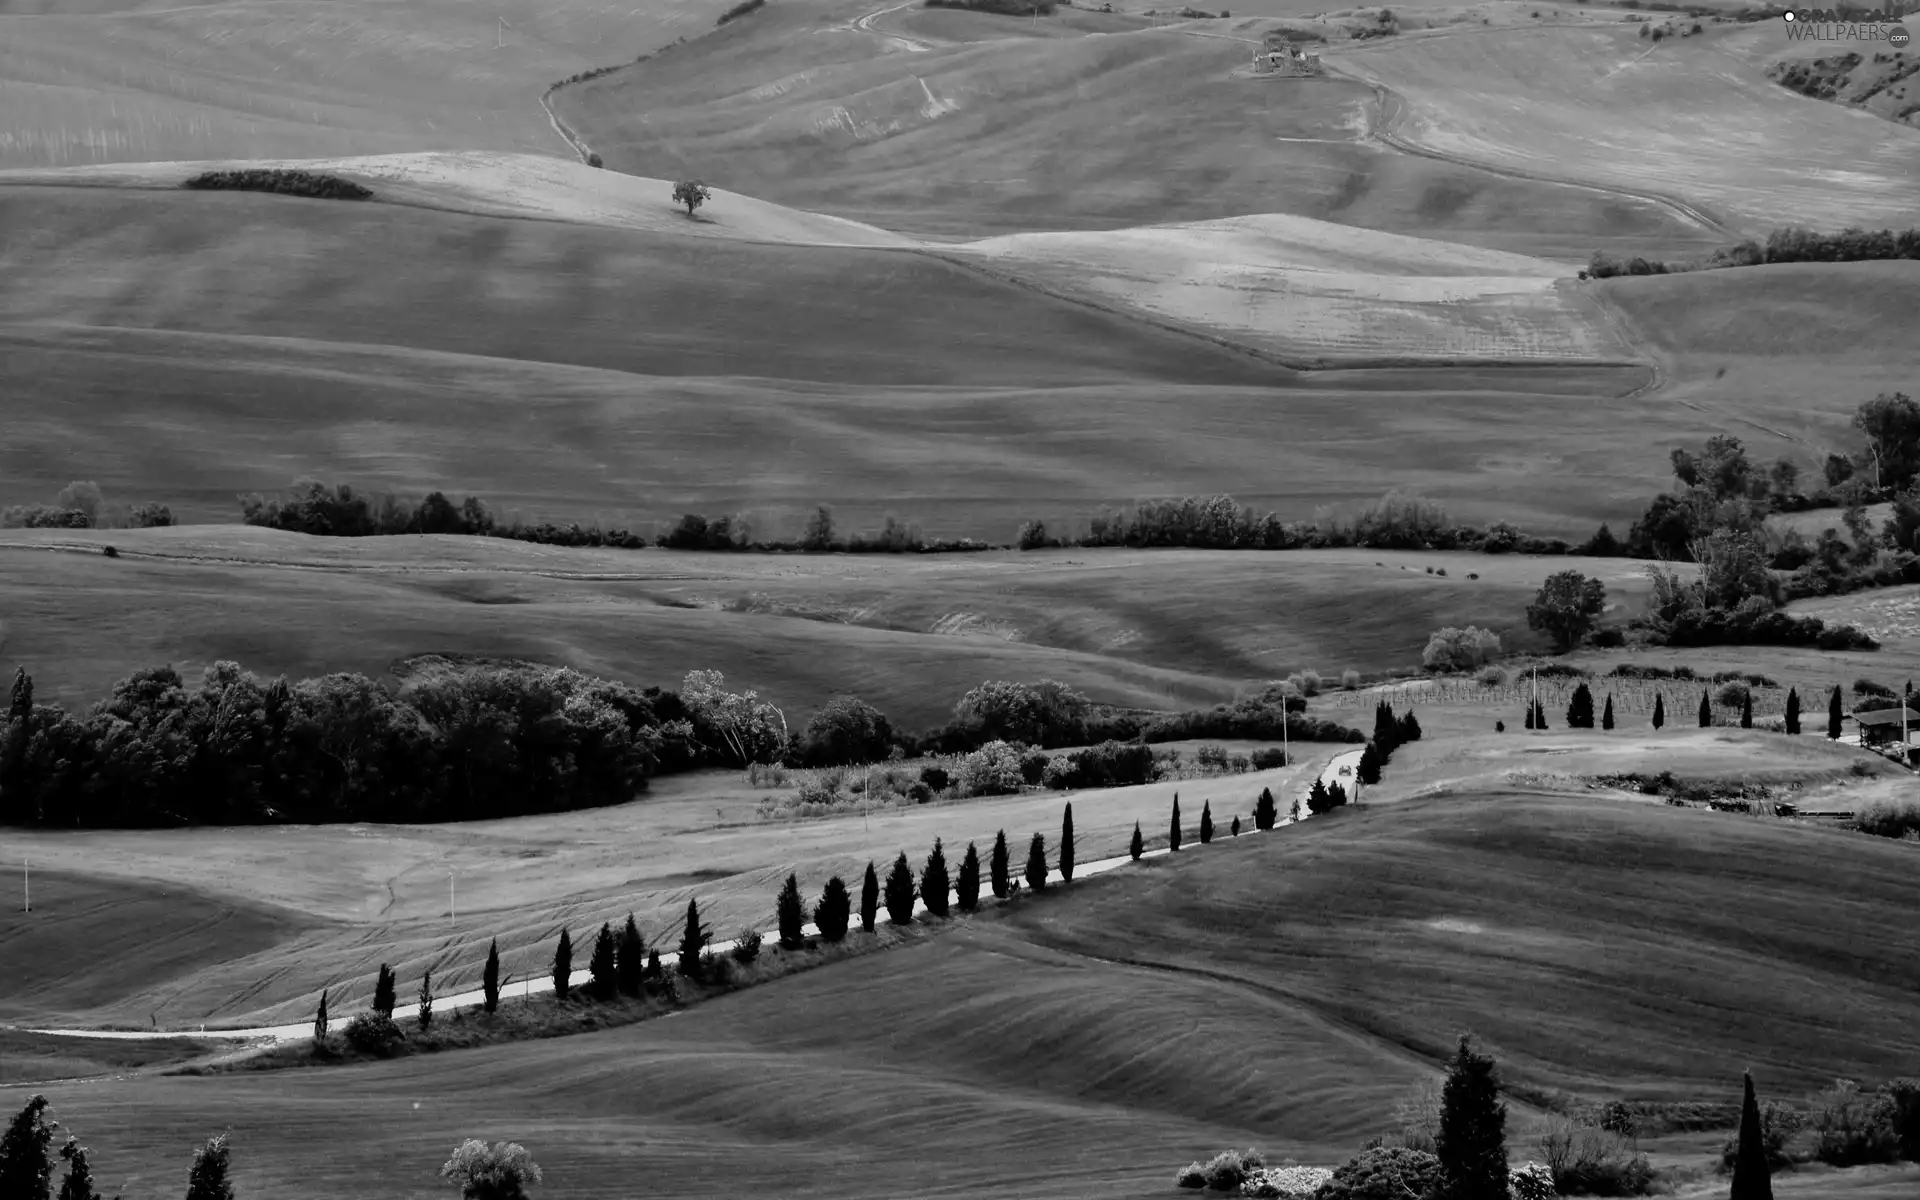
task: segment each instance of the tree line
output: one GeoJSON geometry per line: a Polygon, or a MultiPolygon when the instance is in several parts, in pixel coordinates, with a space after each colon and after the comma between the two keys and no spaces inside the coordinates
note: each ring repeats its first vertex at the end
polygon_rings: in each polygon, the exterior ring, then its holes
{"type": "Polygon", "coordinates": [[[1579,278],[1601,279],[1624,275],[1638,276],[1787,263],[1920,259],[1920,228],[1897,232],[1890,230],[1871,231],[1852,226],[1831,235],[1789,226],[1772,230],[1764,243],[1750,238],[1730,247],[1721,247],[1704,259],[1663,261],[1636,255],[1623,259],[1596,250],[1579,278]]]}

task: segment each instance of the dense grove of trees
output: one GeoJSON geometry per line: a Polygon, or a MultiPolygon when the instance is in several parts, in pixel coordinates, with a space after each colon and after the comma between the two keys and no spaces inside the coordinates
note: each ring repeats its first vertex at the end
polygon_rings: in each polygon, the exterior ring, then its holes
{"type": "Polygon", "coordinates": [[[1845,262],[1896,259],[1920,259],[1920,228],[1896,232],[1891,230],[1869,231],[1854,226],[1832,235],[1797,228],[1779,228],[1772,231],[1764,244],[1752,239],[1716,251],[1706,259],[1668,262],[1635,256],[1623,259],[1596,251],[1580,277],[1599,279],[1622,275],[1649,275],[1784,263],[1817,262],[1845,262]]]}
{"type": "Polygon", "coordinates": [[[254,168],[248,169],[204,172],[185,181],[182,187],[199,190],[241,190],[270,192],[314,198],[364,200],[374,196],[371,190],[355,182],[336,176],[296,169],[254,168]]]}
{"type": "Polygon", "coordinates": [[[141,528],[167,526],[174,524],[171,510],[163,503],[145,502],[120,508],[109,504],[98,484],[92,481],[74,481],[60,491],[52,504],[12,505],[0,511],[0,528],[88,528],[111,527],[141,528]]]}

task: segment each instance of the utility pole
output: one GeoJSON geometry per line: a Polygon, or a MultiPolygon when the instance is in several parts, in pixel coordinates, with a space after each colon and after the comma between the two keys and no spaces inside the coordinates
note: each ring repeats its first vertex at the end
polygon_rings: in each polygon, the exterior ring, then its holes
{"type": "Polygon", "coordinates": [[[449,875],[449,910],[450,928],[456,928],[454,878],[454,872],[450,870],[449,875]]]}
{"type": "Polygon", "coordinates": [[[30,913],[31,909],[30,890],[30,859],[23,859],[23,889],[24,911],[30,913]]]}

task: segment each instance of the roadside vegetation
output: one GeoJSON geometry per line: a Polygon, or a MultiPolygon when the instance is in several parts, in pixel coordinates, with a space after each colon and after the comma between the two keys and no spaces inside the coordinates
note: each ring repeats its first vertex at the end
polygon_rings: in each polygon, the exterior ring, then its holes
{"type": "Polygon", "coordinates": [[[196,190],[239,190],[268,192],[314,198],[364,200],[374,196],[372,190],[352,181],[326,174],[294,169],[255,168],[251,169],[206,172],[188,179],[181,186],[196,190]]]}

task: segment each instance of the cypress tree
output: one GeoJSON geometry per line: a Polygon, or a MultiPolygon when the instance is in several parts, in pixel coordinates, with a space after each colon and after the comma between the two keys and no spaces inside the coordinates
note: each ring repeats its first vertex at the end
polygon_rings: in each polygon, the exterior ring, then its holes
{"type": "Polygon", "coordinates": [[[1842,728],[1842,700],[1840,687],[1836,684],[1831,694],[1829,706],[1827,737],[1836,740],[1841,736],[1842,728]]]}
{"type": "Polygon", "coordinates": [[[0,1197],[25,1200],[47,1200],[53,1168],[51,1146],[54,1131],[59,1122],[46,1122],[44,1112],[48,1103],[44,1095],[36,1094],[29,1099],[23,1109],[12,1118],[4,1135],[0,1135],[0,1197]]]}
{"type": "Polygon", "coordinates": [[[1335,780],[1327,789],[1329,808],[1335,808],[1343,806],[1348,802],[1348,795],[1343,785],[1335,780]]]}
{"type": "Polygon", "coordinates": [[[1750,693],[1744,696],[1740,726],[1745,729],[1751,729],[1753,725],[1752,702],[1750,693]]]}
{"type": "Polygon", "coordinates": [[[371,1006],[376,1011],[390,1017],[396,1005],[396,976],[388,964],[381,963],[371,1006]]]}
{"type": "Polygon", "coordinates": [[[431,986],[431,971],[426,969],[423,973],[423,978],[419,995],[417,1018],[419,1027],[423,1030],[429,1029],[432,1018],[434,997],[431,986]]]}
{"type": "Polygon", "coordinates": [[[499,1003],[499,960],[496,937],[491,943],[488,956],[483,969],[483,1010],[487,1013],[493,1013],[497,1011],[499,1003]]]}
{"type": "Polygon", "coordinates": [[[1171,851],[1179,851],[1181,847],[1181,821],[1177,791],[1173,796],[1172,813],[1169,837],[1169,847],[1171,851]]]}
{"type": "Polygon", "coordinates": [[[1368,742],[1363,749],[1357,769],[1358,777],[1361,783],[1368,785],[1378,784],[1381,777],[1382,766],[1379,753],[1374,743],[1368,742]]]}
{"type": "Polygon", "coordinates": [[[1612,695],[1610,691],[1606,697],[1604,709],[1601,720],[1601,726],[1603,730],[1611,730],[1615,728],[1615,721],[1612,695]]]}
{"type": "Polygon", "coordinates": [[[1435,1149],[1446,1180],[1445,1194],[1465,1200],[1506,1196],[1508,1192],[1508,1163],[1504,1138],[1507,1109],[1498,1098],[1498,1083],[1492,1058],[1472,1052],[1468,1036],[1462,1034],[1442,1091],[1442,1105],[1435,1149]]]}
{"type": "Polygon", "coordinates": [[[838,875],[830,877],[814,910],[815,922],[823,939],[829,943],[837,943],[843,940],[848,932],[851,916],[851,897],[843,880],[838,875]]]}
{"type": "Polygon", "coordinates": [[[972,912],[977,910],[981,888],[981,868],[976,846],[969,842],[956,878],[956,903],[962,912],[972,912]]]}
{"type": "Polygon", "coordinates": [[[1540,731],[1544,731],[1548,729],[1547,721],[1543,705],[1536,699],[1533,703],[1533,728],[1540,731]]]}
{"type": "Polygon", "coordinates": [[[1140,824],[1138,819],[1129,844],[1130,859],[1136,862],[1140,860],[1144,851],[1144,843],[1140,824]]]}
{"type": "Polygon", "coordinates": [[[1534,729],[1534,707],[1530,702],[1526,709],[1523,722],[1525,729],[1530,730],[1534,729]]]}
{"type": "Polygon", "coordinates": [[[1042,834],[1036,832],[1031,839],[1025,872],[1025,881],[1031,891],[1037,893],[1046,890],[1048,871],[1044,838],[1042,834]]]}
{"type": "Polygon", "coordinates": [[[1413,712],[1410,708],[1399,720],[1396,730],[1395,745],[1419,741],[1422,735],[1422,729],[1413,712]]]}
{"type": "Polygon", "coordinates": [[[1317,815],[1330,810],[1333,806],[1329,790],[1323,779],[1316,778],[1309,791],[1307,805],[1310,813],[1317,815]]]}
{"type": "Polygon", "coordinates": [[[617,941],[610,922],[603,922],[590,955],[589,967],[591,993],[595,999],[603,1001],[610,1000],[617,992],[618,986],[617,963],[617,941]]]}
{"type": "Polygon", "coordinates": [[[1214,832],[1214,825],[1210,810],[1210,800],[1205,800],[1203,804],[1203,810],[1199,827],[1199,835],[1202,845],[1210,843],[1214,832]]]}
{"type": "Polygon", "coordinates": [[[1070,883],[1074,874],[1075,859],[1072,805],[1070,801],[1065,805],[1059,858],[1059,867],[1063,883],[1070,883]]]}
{"type": "Polygon", "coordinates": [[[1651,720],[1652,727],[1657,730],[1663,727],[1665,722],[1664,701],[1664,693],[1656,693],[1656,703],[1651,720]]]}
{"type": "Polygon", "coordinates": [[[703,973],[702,956],[711,940],[711,932],[701,921],[696,899],[690,898],[682,938],[679,945],[677,968],[680,974],[699,982],[703,973]]]}
{"type": "Polygon", "coordinates": [[[776,909],[779,945],[784,949],[791,950],[804,946],[803,928],[805,921],[804,908],[797,881],[797,875],[791,872],[777,896],[776,909]]]}
{"type": "Polygon", "coordinates": [[[16,721],[23,721],[31,717],[33,705],[33,682],[23,666],[17,667],[10,694],[9,719],[16,721]]]}
{"type": "Polygon", "coordinates": [[[1590,690],[1587,684],[1582,682],[1576,688],[1569,702],[1566,712],[1566,724],[1570,729],[1591,729],[1594,724],[1593,702],[1590,690]]]}
{"type": "Polygon", "coordinates": [[[191,1168],[186,1200],[233,1200],[233,1191],[227,1176],[230,1164],[230,1151],[226,1133],[211,1138],[203,1147],[196,1148],[191,1168]]]}
{"type": "Polygon", "coordinates": [[[911,922],[915,896],[914,879],[906,857],[903,851],[898,857],[885,883],[884,900],[890,922],[897,925],[903,925],[911,922]]]}
{"type": "Polygon", "coordinates": [[[648,984],[657,984],[665,978],[665,974],[658,946],[649,948],[644,977],[648,984]]]}
{"type": "Polygon", "coordinates": [[[1712,712],[1708,694],[1703,690],[1698,713],[1698,726],[1704,728],[1710,727],[1712,722],[1712,712]]]}
{"type": "Polygon", "coordinates": [[[1272,830],[1276,824],[1277,812],[1274,798],[1269,788],[1263,787],[1255,806],[1254,813],[1255,827],[1260,830],[1272,830]]]}
{"type": "Polygon", "coordinates": [[[1791,688],[1786,702],[1785,725],[1785,731],[1791,735],[1797,735],[1801,732],[1800,723],[1801,710],[1797,689],[1791,688]]]}
{"type": "Polygon", "coordinates": [[[552,969],[553,992],[557,1001],[567,1001],[571,989],[572,957],[572,945],[569,931],[563,927],[560,937],[552,969]]]}
{"type": "Polygon", "coordinates": [[[1744,1077],[1744,1092],[1737,1144],[1737,1153],[1732,1173],[1731,1200],[1773,1200],[1769,1165],[1766,1157],[1761,1119],[1751,1074],[1747,1072],[1744,1077]]]}
{"type": "Polygon", "coordinates": [[[1236,814],[1232,819],[1230,826],[1230,836],[1237,838],[1241,830],[1241,818],[1236,814]]]}
{"type": "Polygon", "coordinates": [[[324,987],[319,1001],[314,1028],[313,1041],[316,1049],[323,1048],[326,1042],[329,1027],[327,997],[327,991],[324,987]]]}
{"type": "Polygon", "coordinates": [[[620,992],[629,997],[637,997],[642,994],[646,977],[647,947],[631,912],[621,932],[617,949],[616,973],[620,992]]]}
{"type": "Polygon", "coordinates": [[[62,1184],[58,1200],[102,1200],[94,1185],[88,1151],[69,1135],[60,1152],[60,1157],[68,1162],[68,1172],[62,1184]]]}
{"type": "Polygon", "coordinates": [[[942,918],[949,916],[949,898],[951,883],[941,840],[937,837],[935,845],[930,853],[920,878],[920,891],[921,899],[930,915],[942,918]]]}
{"type": "Polygon", "coordinates": [[[875,932],[879,902],[879,885],[874,863],[870,860],[864,875],[860,907],[860,917],[863,931],[867,933],[875,932]]]}
{"type": "Polygon", "coordinates": [[[992,893],[997,899],[1005,899],[1010,890],[1010,855],[1005,836],[1004,829],[997,832],[990,856],[990,882],[992,893]]]}
{"type": "Polygon", "coordinates": [[[1377,702],[1374,727],[1374,738],[1384,741],[1392,740],[1398,732],[1398,724],[1390,704],[1383,700],[1377,702]]]}

